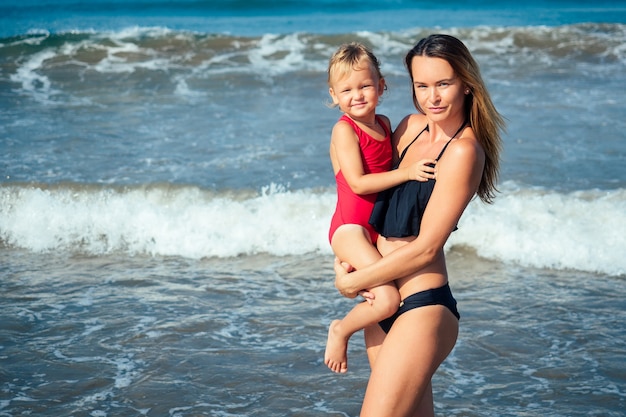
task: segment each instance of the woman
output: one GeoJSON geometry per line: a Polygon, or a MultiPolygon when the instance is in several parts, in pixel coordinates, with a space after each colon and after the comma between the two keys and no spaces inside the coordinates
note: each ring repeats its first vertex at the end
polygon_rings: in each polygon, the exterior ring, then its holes
{"type": "Polygon", "coordinates": [[[419,113],[407,116],[393,133],[394,159],[399,167],[427,158],[437,157],[435,181],[404,183],[380,195],[371,221],[379,233],[378,248],[384,257],[370,266],[351,272],[350,266],[337,260],[335,264],[336,286],[344,296],[354,297],[362,290],[395,281],[403,301],[397,314],[377,326],[370,326],[365,331],[366,346],[372,371],[361,410],[360,417],[405,416],[434,417],[431,377],[453,348],[457,340],[459,315],[449,287],[443,247],[469,202],[476,195],[487,204],[493,200],[498,172],[501,143],[500,133],[504,126],[503,120],[494,107],[480,75],[478,66],[462,42],[449,35],[432,35],[422,40],[407,54],[405,62],[411,78],[414,103],[419,113]]]}

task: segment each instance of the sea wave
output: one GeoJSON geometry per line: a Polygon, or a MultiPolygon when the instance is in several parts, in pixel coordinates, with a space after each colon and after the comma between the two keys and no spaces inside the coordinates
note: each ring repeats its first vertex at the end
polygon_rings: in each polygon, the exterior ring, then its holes
{"type": "MultiPolygon", "coordinates": [[[[269,34],[250,37],[176,30],[160,27],[131,27],[119,31],[99,32],[92,31],[56,33],[40,32],[0,39],[0,63],[3,68],[0,78],[12,82],[16,88],[33,95],[51,96],[63,92],[74,94],[83,90],[86,84],[93,86],[105,83],[109,89],[115,84],[140,83],[150,77],[164,88],[169,85],[180,94],[207,89],[207,81],[214,81],[220,86],[238,76],[248,79],[251,75],[265,81],[288,73],[324,73],[328,58],[339,44],[349,40],[359,40],[372,46],[381,59],[385,73],[389,75],[405,75],[401,58],[416,40],[439,29],[421,27],[403,31],[369,32],[365,31],[335,35],[307,33],[269,34]]],[[[520,72],[552,67],[564,71],[572,67],[593,72],[623,71],[626,60],[626,24],[587,23],[554,27],[542,26],[509,27],[483,26],[440,30],[462,38],[480,61],[486,62],[488,68],[505,68],[509,77],[517,67],[520,72]]]]}
{"type": "MultiPolygon", "coordinates": [[[[189,186],[157,185],[118,188],[67,184],[58,186],[12,185],[0,187],[0,242],[7,247],[23,249],[38,253],[57,251],[101,256],[112,253],[125,253],[129,255],[176,256],[192,258],[231,257],[264,253],[279,256],[313,253],[331,254],[327,238],[327,230],[335,202],[334,190],[327,189],[288,191],[277,185],[270,185],[257,192],[250,191],[216,192],[189,186]]],[[[471,248],[480,256],[500,261],[541,268],[572,269],[616,275],[626,275],[626,260],[624,256],[626,221],[623,210],[626,199],[626,190],[573,192],[565,194],[538,188],[523,188],[508,182],[493,206],[473,200],[450,241],[447,250],[460,246],[471,248]]]]}
{"type": "Polygon", "coordinates": [[[623,250],[626,246],[626,217],[623,210],[626,203],[626,189],[607,190],[590,190],[562,193],[540,188],[521,188],[512,182],[504,184],[495,204],[487,206],[473,201],[468,208],[459,227],[461,231],[452,235],[450,243],[472,247],[482,257],[534,267],[560,269],[572,269],[616,275],[626,275],[626,260],[623,255],[623,250]]]}

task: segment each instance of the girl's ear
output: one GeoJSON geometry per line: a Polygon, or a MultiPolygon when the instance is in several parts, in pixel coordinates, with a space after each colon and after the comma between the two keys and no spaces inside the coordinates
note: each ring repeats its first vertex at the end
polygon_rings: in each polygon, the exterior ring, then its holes
{"type": "Polygon", "coordinates": [[[383,93],[386,89],[386,83],[384,78],[381,78],[378,83],[378,91],[379,97],[383,95],[383,93]]]}
{"type": "Polygon", "coordinates": [[[329,89],[329,94],[331,97],[334,105],[338,105],[338,100],[336,95],[332,87],[330,88],[329,89]]]}

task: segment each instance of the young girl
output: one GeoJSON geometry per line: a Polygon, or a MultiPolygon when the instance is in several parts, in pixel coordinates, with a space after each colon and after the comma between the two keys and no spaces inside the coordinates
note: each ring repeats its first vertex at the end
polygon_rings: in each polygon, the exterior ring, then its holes
{"type": "MultiPolygon", "coordinates": [[[[424,181],[434,178],[434,160],[425,159],[407,167],[391,171],[392,152],[390,122],[386,116],[376,114],[376,107],[385,88],[385,81],[380,71],[378,60],[368,48],[358,43],[343,44],[330,59],[328,70],[329,93],[333,102],[344,114],[333,127],[330,148],[330,156],[336,180],[338,199],[329,234],[330,243],[337,258],[359,269],[376,262],[381,256],[375,246],[378,236],[368,222],[378,192],[410,180],[424,181]]],[[[358,304],[341,320],[334,320],[330,325],[325,355],[325,363],[332,371],[342,373],[347,371],[347,350],[348,340],[354,332],[387,318],[396,312],[401,302],[398,291],[393,282],[367,290],[374,296],[369,301],[358,304]]]]}

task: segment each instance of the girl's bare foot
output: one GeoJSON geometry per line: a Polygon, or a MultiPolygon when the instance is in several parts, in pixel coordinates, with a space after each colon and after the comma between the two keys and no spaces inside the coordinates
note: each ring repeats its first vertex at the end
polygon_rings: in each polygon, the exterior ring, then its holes
{"type": "Polygon", "coordinates": [[[329,327],[328,338],[326,347],[324,363],[334,372],[339,373],[343,373],[347,372],[347,353],[348,339],[341,335],[336,326],[340,323],[340,320],[333,320],[329,327]]]}

